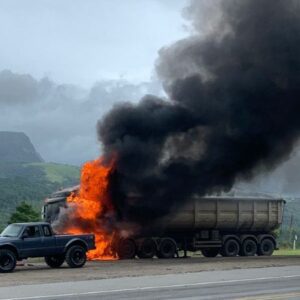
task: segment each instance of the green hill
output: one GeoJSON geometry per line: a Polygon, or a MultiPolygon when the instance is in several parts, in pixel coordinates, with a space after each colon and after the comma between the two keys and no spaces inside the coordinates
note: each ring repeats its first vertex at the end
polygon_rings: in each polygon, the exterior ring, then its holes
{"type": "Polygon", "coordinates": [[[22,132],[14,132],[0,131],[0,161],[7,162],[43,162],[42,158],[35,148],[26,134],[22,132]]]}
{"type": "Polygon", "coordinates": [[[75,166],[53,163],[32,163],[30,164],[26,164],[27,167],[39,168],[42,169],[47,179],[51,182],[56,183],[60,183],[64,186],[66,185],[64,184],[69,184],[78,183],[80,174],[80,170],[79,167],[75,166]],[[75,182],[74,181],[75,178],[75,182]]]}
{"type": "Polygon", "coordinates": [[[40,163],[4,162],[0,162],[0,227],[5,226],[9,217],[19,203],[25,201],[32,204],[36,209],[40,210],[44,199],[54,191],[62,187],[78,184],[80,173],[80,168],[75,166],[50,163],[40,163]]]}

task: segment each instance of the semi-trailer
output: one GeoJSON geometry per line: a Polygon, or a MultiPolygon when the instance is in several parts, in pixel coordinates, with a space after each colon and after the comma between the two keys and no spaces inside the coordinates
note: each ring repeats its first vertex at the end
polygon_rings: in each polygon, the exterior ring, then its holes
{"type": "MultiPolygon", "coordinates": [[[[214,257],[219,254],[226,257],[263,255],[270,256],[277,247],[275,230],[282,224],[285,200],[273,197],[219,196],[195,197],[163,217],[153,220],[145,232],[129,235],[125,238],[115,236],[113,247],[120,259],[127,259],[136,257],[143,258],[151,258],[155,255],[159,258],[172,258],[178,256],[179,251],[183,250],[186,256],[187,251],[194,252],[200,250],[205,257],[214,257]]],[[[46,200],[43,209],[43,216],[44,220],[51,223],[57,219],[60,207],[68,205],[66,199],[72,192],[76,192],[78,186],[56,192],[46,200]]]]}

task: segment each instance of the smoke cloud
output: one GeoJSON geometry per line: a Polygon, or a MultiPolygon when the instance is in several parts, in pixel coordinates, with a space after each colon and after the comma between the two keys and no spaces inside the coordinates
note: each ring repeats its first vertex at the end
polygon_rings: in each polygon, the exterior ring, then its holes
{"type": "Polygon", "coordinates": [[[157,65],[157,72],[162,80],[169,99],[162,99],[149,95],[145,96],[138,104],[126,103],[116,105],[98,124],[98,134],[107,157],[116,156],[116,170],[112,175],[111,186],[112,198],[125,220],[142,222],[167,212],[173,207],[182,203],[194,194],[204,195],[229,190],[238,179],[252,179],[258,169],[270,170],[288,158],[299,136],[300,124],[300,21],[299,17],[300,9],[299,1],[289,0],[226,0],[214,2],[214,6],[208,5],[208,1],[193,1],[184,13],[193,23],[193,34],[189,37],[161,50],[157,65]],[[203,17],[207,13],[212,21],[204,26],[203,17]],[[132,193],[139,196],[127,198],[132,193]]]}

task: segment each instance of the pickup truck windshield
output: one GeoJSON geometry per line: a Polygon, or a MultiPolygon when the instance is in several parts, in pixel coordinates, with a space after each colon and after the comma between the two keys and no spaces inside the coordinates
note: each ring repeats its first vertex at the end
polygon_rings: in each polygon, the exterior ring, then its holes
{"type": "Polygon", "coordinates": [[[1,234],[2,237],[18,237],[22,229],[22,225],[14,224],[10,224],[12,225],[9,225],[5,228],[1,234]]]}

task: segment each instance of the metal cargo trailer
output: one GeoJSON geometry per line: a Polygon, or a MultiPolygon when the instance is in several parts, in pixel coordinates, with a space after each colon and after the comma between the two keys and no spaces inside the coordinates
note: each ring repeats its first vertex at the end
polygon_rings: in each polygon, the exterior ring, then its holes
{"type": "Polygon", "coordinates": [[[148,258],[157,255],[158,257],[167,258],[173,257],[178,249],[183,250],[186,256],[187,251],[194,251],[201,250],[203,255],[209,257],[213,257],[219,254],[223,256],[237,256],[272,255],[273,251],[277,248],[276,237],[273,231],[281,226],[283,218],[283,213],[285,201],[280,198],[244,197],[215,197],[195,197],[183,206],[175,208],[171,213],[164,217],[157,220],[148,226],[147,230],[144,229],[141,235],[133,236],[129,239],[119,241],[119,246],[118,251],[121,257],[128,258],[137,255],[142,258],[148,258]]]}
{"type": "Polygon", "coordinates": [[[203,197],[201,198],[195,198],[190,202],[161,220],[159,222],[165,229],[174,231],[184,231],[188,230],[192,231],[203,230],[218,230],[227,231],[250,232],[264,231],[266,232],[273,231],[281,225],[283,217],[283,210],[285,201],[281,199],[263,198],[250,198],[246,197],[242,198],[224,197],[203,197]]]}
{"type": "MultiPolygon", "coordinates": [[[[184,250],[184,256],[189,251],[201,250],[203,255],[207,257],[213,257],[218,255],[227,256],[238,256],[271,255],[277,247],[276,236],[273,231],[281,225],[285,201],[280,198],[254,197],[243,197],[215,196],[213,197],[194,197],[184,205],[176,208],[168,215],[152,222],[140,230],[128,233],[125,238],[116,233],[112,247],[117,253],[120,258],[132,258],[136,256],[143,258],[150,258],[154,256],[161,258],[171,258],[178,255],[180,250],[184,250]]],[[[43,218],[51,223],[57,218],[60,208],[67,205],[66,198],[70,193],[78,191],[78,186],[59,191],[46,200],[43,211],[43,218]]]]}

